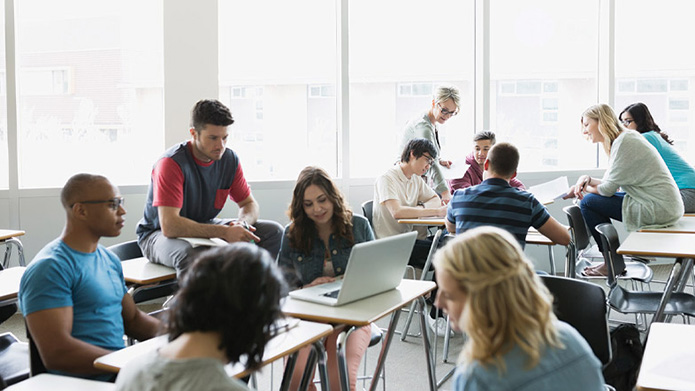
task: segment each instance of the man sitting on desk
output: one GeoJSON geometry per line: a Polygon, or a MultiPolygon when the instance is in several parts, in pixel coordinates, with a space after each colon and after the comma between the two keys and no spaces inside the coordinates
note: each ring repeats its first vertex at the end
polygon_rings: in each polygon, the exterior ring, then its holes
{"type": "Polygon", "coordinates": [[[151,181],[143,217],[137,227],[138,241],[143,253],[150,261],[176,268],[178,273],[185,269],[195,256],[207,248],[206,246],[193,248],[189,242],[178,238],[184,237],[207,238],[220,238],[228,242],[255,242],[276,257],[279,250],[283,227],[275,221],[258,220],[259,207],[247,183],[238,157],[235,152],[227,148],[228,128],[234,121],[228,108],[216,100],[201,100],[193,107],[190,130],[191,140],[173,146],[156,162],[151,175],[151,181]],[[216,218],[224,206],[228,197],[236,202],[239,208],[237,220],[216,218]]]}
{"type": "Polygon", "coordinates": [[[98,243],[101,236],[114,237],[119,235],[124,223],[123,199],[116,188],[105,177],[87,174],[77,174],[68,180],[61,193],[61,202],[67,214],[67,221],[62,236],[45,246],[32,261],[21,279],[19,294],[20,307],[25,317],[26,325],[48,371],[67,375],[94,378],[100,380],[112,380],[115,376],[106,374],[94,368],[93,363],[96,358],[124,347],[123,333],[139,340],[144,340],[154,336],[159,326],[159,321],[137,309],[131,296],[127,293],[120,258],[98,243]]]}
{"type": "Polygon", "coordinates": [[[549,214],[544,206],[529,192],[515,188],[510,185],[510,180],[515,177],[519,159],[519,150],[510,143],[499,143],[491,148],[484,163],[484,180],[481,184],[464,189],[456,190],[448,207],[446,218],[446,226],[449,231],[458,234],[475,227],[487,225],[495,226],[506,230],[513,234],[523,248],[529,227],[533,226],[542,234],[557,244],[567,245],[571,239],[568,230],[549,214]]]}

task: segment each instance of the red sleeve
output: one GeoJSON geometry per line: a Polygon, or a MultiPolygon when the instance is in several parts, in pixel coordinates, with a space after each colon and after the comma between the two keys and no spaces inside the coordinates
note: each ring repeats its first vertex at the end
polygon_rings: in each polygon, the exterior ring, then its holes
{"type": "Polygon", "coordinates": [[[512,178],[510,181],[510,185],[520,190],[526,190],[526,189],[522,182],[515,178],[512,178]]]}
{"type": "Polygon", "coordinates": [[[166,206],[180,208],[183,206],[183,187],[184,179],[182,171],[179,165],[170,158],[166,157],[159,160],[152,171],[153,197],[153,207],[166,206]]]}
{"type": "Polygon", "coordinates": [[[472,182],[472,178],[471,167],[470,166],[462,178],[455,179],[450,181],[451,193],[458,189],[464,189],[470,187],[472,182]]]}
{"type": "Polygon", "coordinates": [[[247,198],[251,195],[251,190],[248,184],[245,179],[242,168],[240,162],[237,167],[234,179],[230,189],[229,196],[230,199],[237,203],[241,202],[247,198]]]}

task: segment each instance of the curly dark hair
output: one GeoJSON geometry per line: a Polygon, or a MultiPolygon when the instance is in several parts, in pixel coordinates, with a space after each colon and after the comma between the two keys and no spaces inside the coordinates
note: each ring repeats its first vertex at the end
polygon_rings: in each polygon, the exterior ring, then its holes
{"type": "Polygon", "coordinates": [[[201,100],[196,103],[191,113],[191,122],[190,126],[194,128],[199,133],[207,124],[219,126],[228,126],[235,123],[230,110],[224,104],[217,100],[207,99],[209,100],[201,100]]]}
{"type": "Polygon", "coordinates": [[[354,238],[352,230],[352,219],[353,213],[340,191],[324,169],[309,165],[300,172],[293,192],[293,196],[288,213],[292,224],[289,229],[290,246],[308,255],[311,251],[314,239],[318,234],[315,224],[305,213],[303,204],[305,191],[311,185],[316,185],[324,191],[327,197],[333,205],[332,230],[335,235],[345,239],[351,247],[354,243],[354,238]]]}
{"type": "Polygon", "coordinates": [[[658,133],[669,144],[673,145],[673,141],[669,138],[667,134],[663,132],[655,122],[648,108],[644,103],[638,102],[628,106],[620,113],[619,117],[621,121],[624,113],[628,112],[632,116],[632,120],[636,123],[638,133],[645,133],[653,130],[658,133]]]}
{"type": "Polygon", "coordinates": [[[220,349],[224,350],[227,358],[232,362],[238,362],[241,356],[247,355],[247,369],[257,369],[262,361],[265,345],[276,334],[275,321],[283,316],[281,309],[280,300],[287,292],[287,286],[271,255],[265,250],[255,245],[247,243],[234,243],[227,246],[215,247],[202,253],[187,270],[180,282],[180,288],[164,316],[165,331],[169,333],[169,341],[176,339],[183,333],[192,332],[218,332],[221,337],[220,349]]]}

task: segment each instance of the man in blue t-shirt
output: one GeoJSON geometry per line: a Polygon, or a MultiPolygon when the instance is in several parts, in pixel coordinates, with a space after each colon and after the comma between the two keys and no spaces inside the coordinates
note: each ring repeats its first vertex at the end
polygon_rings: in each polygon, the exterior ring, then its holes
{"type": "Polygon", "coordinates": [[[512,187],[509,181],[516,176],[519,159],[519,150],[510,143],[499,143],[491,148],[484,163],[483,183],[464,189],[456,190],[448,207],[446,219],[446,228],[451,232],[458,234],[475,227],[488,225],[498,227],[506,230],[513,234],[523,248],[529,227],[533,227],[557,244],[567,245],[571,239],[568,230],[549,214],[543,205],[529,192],[512,187]]]}
{"type": "Polygon", "coordinates": [[[123,334],[142,340],[155,336],[160,321],[138,310],[132,298],[127,292],[119,258],[98,243],[100,238],[118,236],[124,224],[125,209],[119,191],[105,177],[87,174],[77,174],[69,179],[61,193],[61,202],[66,211],[67,221],[61,237],[46,245],[32,261],[21,279],[19,294],[19,303],[32,338],[47,369],[54,373],[105,380],[113,379],[113,375],[108,375],[94,368],[93,363],[96,358],[124,347],[123,334]]]}

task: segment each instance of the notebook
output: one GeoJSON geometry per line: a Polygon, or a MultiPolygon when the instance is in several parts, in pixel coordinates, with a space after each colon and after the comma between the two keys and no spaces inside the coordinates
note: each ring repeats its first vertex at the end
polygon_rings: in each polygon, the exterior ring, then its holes
{"type": "Polygon", "coordinates": [[[333,306],[338,306],[394,289],[400,284],[417,236],[417,231],[410,232],[372,241],[355,244],[351,251],[345,273],[342,277],[333,282],[302,289],[294,290],[288,294],[293,298],[333,306]]]}

